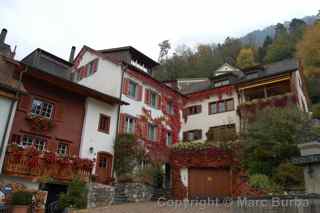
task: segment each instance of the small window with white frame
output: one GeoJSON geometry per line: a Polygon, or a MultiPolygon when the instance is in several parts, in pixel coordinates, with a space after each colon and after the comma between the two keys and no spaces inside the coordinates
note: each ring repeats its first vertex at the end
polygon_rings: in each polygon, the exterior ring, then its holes
{"type": "Polygon", "coordinates": [[[157,126],[153,124],[148,124],[148,139],[151,141],[156,141],[157,139],[157,126]]]}
{"type": "Polygon", "coordinates": [[[54,105],[53,104],[46,101],[41,100],[37,99],[33,99],[32,104],[32,113],[33,115],[37,115],[51,119],[53,113],[54,107],[54,105]]]}
{"type": "Polygon", "coordinates": [[[172,115],[173,113],[174,115],[174,112],[173,101],[171,100],[170,99],[167,103],[167,112],[172,115]]]}
{"type": "Polygon", "coordinates": [[[46,140],[44,138],[31,136],[32,135],[24,135],[21,140],[20,145],[22,145],[24,147],[30,146],[34,146],[38,151],[44,151],[46,147],[46,140]]]}
{"type": "Polygon", "coordinates": [[[68,148],[69,150],[68,144],[64,143],[59,143],[58,146],[57,152],[58,154],[63,156],[68,155],[68,150],[69,152],[68,148]]]}
{"type": "Polygon", "coordinates": [[[133,134],[134,134],[135,130],[136,123],[136,119],[135,118],[130,116],[126,116],[126,121],[125,119],[126,123],[126,130],[125,128],[126,133],[133,134]]]}
{"type": "Polygon", "coordinates": [[[129,84],[128,93],[129,96],[135,99],[137,96],[137,83],[133,82],[134,81],[129,80],[129,84]]]}
{"type": "Polygon", "coordinates": [[[168,131],[166,137],[166,145],[168,146],[172,145],[173,141],[173,136],[171,131],[168,131]]]}

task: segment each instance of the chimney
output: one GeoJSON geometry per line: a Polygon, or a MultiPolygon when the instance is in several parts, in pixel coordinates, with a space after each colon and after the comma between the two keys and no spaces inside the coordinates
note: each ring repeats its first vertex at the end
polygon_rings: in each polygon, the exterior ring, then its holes
{"type": "Polygon", "coordinates": [[[7,29],[3,28],[0,35],[0,43],[4,43],[5,41],[6,36],[7,32],[7,29]]]}
{"type": "Polygon", "coordinates": [[[76,47],[74,46],[72,46],[69,58],[69,62],[72,63],[73,63],[75,53],[76,47]]]}

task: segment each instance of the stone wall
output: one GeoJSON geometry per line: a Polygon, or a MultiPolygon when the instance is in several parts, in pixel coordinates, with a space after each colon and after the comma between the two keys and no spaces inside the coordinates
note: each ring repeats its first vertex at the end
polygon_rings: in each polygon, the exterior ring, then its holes
{"type": "Polygon", "coordinates": [[[150,186],[145,184],[139,183],[126,183],[125,186],[125,193],[128,197],[128,201],[131,202],[135,202],[148,201],[151,199],[153,192],[153,188],[150,186]]]}
{"type": "Polygon", "coordinates": [[[141,183],[123,183],[115,185],[107,185],[96,183],[89,183],[88,204],[88,208],[92,208],[106,206],[110,205],[114,203],[115,193],[117,187],[123,187],[124,189],[124,193],[127,198],[128,203],[129,202],[139,202],[152,200],[151,199],[153,193],[153,189],[151,186],[141,183]]]}

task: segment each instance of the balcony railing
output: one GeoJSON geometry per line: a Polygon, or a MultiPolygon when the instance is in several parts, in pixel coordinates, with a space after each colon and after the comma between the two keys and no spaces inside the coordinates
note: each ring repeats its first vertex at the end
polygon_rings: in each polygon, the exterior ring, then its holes
{"type": "Polygon", "coordinates": [[[243,103],[238,106],[238,113],[242,116],[248,116],[253,115],[258,111],[263,109],[267,107],[285,107],[290,105],[291,104],[297,104],[297,98],[295,94],[291,93],[286,93],[286,94],[274,96],[263,99],[259,99],[243,103]]]}
{"type": "Polygon", "coordinates": [[[13,176],[18,176],[40,181],[51,181],[68,182],[77,177],[84,181],[88,182],[92,171],[93,163],[90,159],[85,159],[66,157],[58,156],[57,154],[48,152],[38,152],[34,147],[24,148],[19,147],[15,145],[9,145],[5,158],[4,169],[3,169],[5,174],[13,176]]]}

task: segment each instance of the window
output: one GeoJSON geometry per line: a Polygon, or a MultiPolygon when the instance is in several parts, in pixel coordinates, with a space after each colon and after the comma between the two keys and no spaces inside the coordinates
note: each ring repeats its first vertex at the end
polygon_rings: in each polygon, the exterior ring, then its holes
{"type": "Polygon", "coordinates": [[[186,107],[186,111],[187,115],[191,115],[201,113],[201,105],[193,105],[195,106],[191,106],[187,108],[186,107]]]}
{"type": "Polygon", "coordinates": [[[156,93],[151,91],[150,94],[150,105],[155,108],[157,108],[157,94],[156,93]]]}
{"type": "Polygon", "coordinates": [[[130,133],[133,134],[135,132],[136,120],[135,118],[128,116],[126,116],[126,121],[125,119],[126,123],[125,133],[126,131],[126,133],[130,133]]]}
{"type": "Polygon", "coordinates": [[[189,130],[191,131],[187,131],[183,133],[183,140],[185,141],[189,141],[200,140],[202,137],[202,130],[189,130]]]}
{"type": "Polygon", "coordinates": [[[28,135],[24,135],[22,138],[22,140],[19,144],[23,146],[24,147],[29,146],[33,146],[31,145],[35,146],[35,148],[39,151],[44,151],[46,146],[46,140],[40,137],[36,137],[28,135]]]}
{"type": "Polygon", "coordinates": [[[170,114],[174,114],[173,102],[172,101],[168,101],[167,104],[167,112],[170,114]]]}
{"type": "Polygon", "coordinates": [[[137,84],[135,82],[131,81],[129,81],[128,95],[133,98],[136,98],[137,96],[137,84]]]}
{"type": "Polygon", "coordinates": [[[234,109],[234,100],[232,99],[226,99],[228,100],[224,100],[216,102],[209,103],[209,114],[214,114],[224,112],[233,111],[234,109]]]}
{"type": "Polygon", "coordinates": [[[172,145],[173,139],[172,132],[170,131],[168,131],[166,137],[166,145],[172,145]]]}
{"type": "Polygon", "coordinates": [[[94,74],[95,70],[96,72],[95,68],[95,64],[93,64],[97,62],[95,61],[90,62],[87,66],[87,70],[89,76],[90,75],[94,74]]]}
{"type": "Polygon", "coordinates": [[[231,84],[230,83],[230,81],[228,80],[224,80],[220,81],[214,82],[214,87],[219,87],[227,85],[231,84]]]}
{"type": "Polygon", "coordinates": [[[98,129],[100,132],[109,133],[110,123],[110,117],[102,114],[100,114],[99,125],[98,129]]]}
{"type": "Polygon", "coordinates": [[[237,137],[235,124],[230,124],[228,125],[224,125],[220,126],[210,127],[209,131],[207,133],[207,139],[210,141],[221,141],[219,142],[235,140],[237,137]]]}
{"type": "Polygon", "coordinates": [[[148,139],[152,141],[156,141],[157,139],[157,126],[153,124],[148,124],[148,139]]]}
{"type": "Polygon", "coordinates": [[[42,116],[50,119],[52,116],[53,108],[53,104],[40,100],[36,99],[35,98],[32,102],[32,114],[42,116]]]}
{"type": "Polygon", "coordinates": [[[58,146],[57,153],[60,155],[68,155],[68,144],[64,143],[59,143],[58,146]]]}

